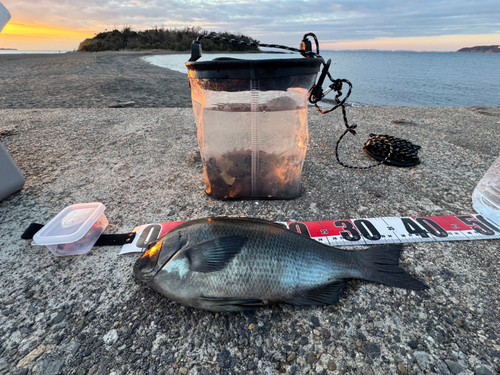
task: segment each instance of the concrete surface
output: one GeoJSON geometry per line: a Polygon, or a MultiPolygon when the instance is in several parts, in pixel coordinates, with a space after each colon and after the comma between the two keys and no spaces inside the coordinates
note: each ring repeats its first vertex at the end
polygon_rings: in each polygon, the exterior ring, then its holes
{"type": "Polygon", "coordinates": [[[418,293],[365,282],[350,282],[347,295],[337,306],[315,307],[270,306],[251,313],[219,314],[183,307],[165,298],[134,279],[131,268],[138,254],[118,256],[119,247],[94,247],[86,256],[55,257],[46,249],[19,238],[30,222],[45,223],[71,203],[98,201],[104,203],[110,224],[105,233],[124,233],[139,224],[190,219],[214,215],[249,216],[275,220],[310,220],[366,217],[461,214],[473,212],[470,193],[499,153],[500,108],[415,108],[367,107],[347,109],[351,122],[359,124],[359,134],[348,138],[341,148],[341,158],[348,163],[368,165],[372,162],[361,149],[369,133],[396,135],[420,145],[421,165],[406,170],[385,165],[367,170],[344,169],[335,161],[334,144],[344,128],[339,113],[320,115],[313,109],[309,110],[310,140],[303,176],[306,193],[294,201],[248,201],[226,202],[209,199],[204,193],[203,167],[199,158],[193,114],[190,108],[56,109],[0,109],[0,139],[27,178],[24,189],[0,203],[0,374],[280,374],[444,374],[484,375],[500,373],[499,241],[473,241],[409,244],[404,247],[401,266],[427,283],[431,289],[418,293]]]}

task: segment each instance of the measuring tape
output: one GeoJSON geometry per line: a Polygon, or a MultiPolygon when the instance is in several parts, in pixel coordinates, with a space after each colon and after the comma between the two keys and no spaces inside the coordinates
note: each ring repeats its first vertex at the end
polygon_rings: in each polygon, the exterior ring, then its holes
{"type": "MultiPolygon", "coordinates": [[[[370,245],[383,244],[416,243],[422,242],[500,239],[500,229],[480,215],[464,214],[458,215],[415,217],[400,217],[364,218],[338,220],[278,222],[290,229],[330,246],[370,245]]],[[[186,221],[149,224],[139,226],[134,229],[136,235],[133,242],[122,247],[120,254],[135,252],[143,252],[149,243],[155,240],[186,221]]]]}

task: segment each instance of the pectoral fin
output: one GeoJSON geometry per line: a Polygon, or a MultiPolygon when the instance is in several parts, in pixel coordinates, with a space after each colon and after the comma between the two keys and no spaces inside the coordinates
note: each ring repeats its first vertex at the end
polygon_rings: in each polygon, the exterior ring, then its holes
{"type": "Polygon", "coordinates": [[[299,306],[311,305],[320,306],[324,306],[336,304],[339,300],[345,288],[346,282],[345,280],[342,280],[321,286],[317,288],[311,289],[307,291],[303,294],[291,300],[286,301],[286,303],[299,306]]]}
{"type": "Polygon", "coordinates": [[[229,262],[240,252],[243,245],[247,242],[248,238],[243,236],[226,236],[205,241],[195,245],[185,250],[186,257],[189,261],[189,267],[191,271],[207,273],[208,272],[212,272],[219,271],[226,267],[229,262]]]}

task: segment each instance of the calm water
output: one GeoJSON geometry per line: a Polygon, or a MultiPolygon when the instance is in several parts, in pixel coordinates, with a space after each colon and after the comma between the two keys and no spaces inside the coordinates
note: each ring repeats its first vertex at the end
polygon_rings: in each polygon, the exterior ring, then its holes
{"type": "MultiPolygon", "coordinates": [[[[325,60],[332,59],[330,71],[333,78],[344,78],[352,81],[353,89],[349,102],[353,104],[391,106],[500,106],[500,54],[436,52],[333,51],[323,51],[321,54],[325,60]]],[[[156,65],[187,73],[184,63],[189,59],[188,53],[179,55],[157,55],[144,58],[148,61],[156,65]]],[[[199,61],[212,59],[216,57],[227,56],[238,58],[260,58],[258,59],[301,57],[297,54],[205,54],[199,61]]]]}

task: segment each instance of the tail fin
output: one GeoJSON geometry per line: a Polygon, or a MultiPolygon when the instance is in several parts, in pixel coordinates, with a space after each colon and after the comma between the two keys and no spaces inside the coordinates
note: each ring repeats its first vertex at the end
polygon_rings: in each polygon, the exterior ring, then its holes
{"type": "Polygon", "coordinates": [[[409,274],[403,269],[399,267],[399,260],[402,249],[402,245],[384,245],[382,246],[375,246],[362,251],[358,252],[358,259],[362,266],[362,278],[366,280],[401,288],[416,290],[423,290],[429,287],[409,274]]]}

